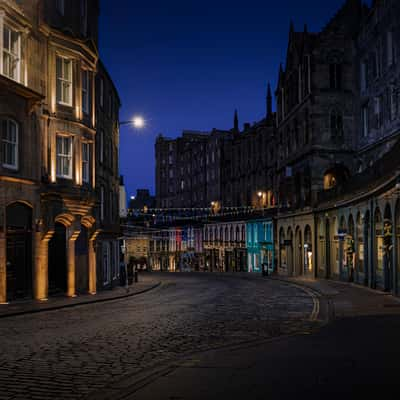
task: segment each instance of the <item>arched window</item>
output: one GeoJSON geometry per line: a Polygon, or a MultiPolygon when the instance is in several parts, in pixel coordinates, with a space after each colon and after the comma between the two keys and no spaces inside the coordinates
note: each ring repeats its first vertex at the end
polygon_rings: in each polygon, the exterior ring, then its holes
{"type": "Polygon", "coordinates": [[[343,119],[342,113],[339,110],[336,109],[332,110],[330,116],[330,120],[331,138],[334,143],[339,143],[343,141],[344,134],[343,119]]]}
{"type": "Polygon", "coordinates": [[[1,161],[4,168],[13,169],[15,170],[18,169],[19,158],[18,155],[19,135],[19,131],[18,124],[14,120],[10,119],[5,119],[1,121],[1,137],[2,159],[1,161]]]}

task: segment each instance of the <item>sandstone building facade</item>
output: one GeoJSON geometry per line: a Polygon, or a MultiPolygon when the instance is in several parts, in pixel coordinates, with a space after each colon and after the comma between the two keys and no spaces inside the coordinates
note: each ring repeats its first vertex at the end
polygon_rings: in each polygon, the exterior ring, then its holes
{"type": "MultiPolygon", "coordinates": [[[[97,133],[96,98],[96,77],[100,66],[97,46],[99,5],[98,1],[62,1],[40,0],[19,1],[1,0],[0,5],[0,86],[0,120],[2,144],[0,154],[0,301],[4,302],[19,298],[32,297],[41,301],[54,293],[64,293],[71,297],[83,292],[96,293],[98,280],[96,266],[97,238],[101,228],[97,221],[98,198],[96,180],[102,177],[96,171],[96,137],[97,133]]],[[[113,113],[114,125],[118,126],[118,113],[113,113]]]]}

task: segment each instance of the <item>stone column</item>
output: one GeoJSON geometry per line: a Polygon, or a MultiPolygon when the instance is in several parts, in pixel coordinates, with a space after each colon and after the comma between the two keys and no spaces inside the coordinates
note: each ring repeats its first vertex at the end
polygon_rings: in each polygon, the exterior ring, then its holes
{"type": "Polygon", "coordinates": [[[95,240],[91,239],[89,240],[88,249],[88,278],[89,285],[88,290],[90,294],[95,295],[97,290],[97,278],[96,261],[96,257],[95,240]]]}
{"type": "Polygon", "coordinates": [[[34,269],[35,273],[34,280],[34,298],[37,300],[47,300],[48,296],[48,250],[49,242],[55,231],[48,231],[44,236],[41,231],[34,234],[34,269]]]}
{"type": "Polygon", "coordinates": [[[76,271],[75,248],[75,243],[80,233],[80,230],[76,230],[71,227],[71,232],[70,236],[67,241],[67,297],[76,297],[76,271]]]}
{"type": "Polygon", "coordinates": [[[2,303],[6,303],[7,301],[7,291],[6,284],[7,286],[6,273],[7,275],[6,266],[6,237],[5,233],[1,231],[1,226],[0,229],[0,304],[2,303]]]}

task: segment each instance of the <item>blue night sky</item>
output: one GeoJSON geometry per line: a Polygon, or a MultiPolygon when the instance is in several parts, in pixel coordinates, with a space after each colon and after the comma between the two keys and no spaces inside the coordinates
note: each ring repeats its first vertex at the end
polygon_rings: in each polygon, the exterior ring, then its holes
{"type": "Polygon", "coordinates": [[[306,22],[310,31],[320,30],[345,0],[287,0],[273,1],[249,0],[240,2],[220,0],[185,1],[169,0],[134,1],[130,0],[101,0],[100,49],[102,58],[117,86],[122,102],[121,121],[127,120],[136,114],[143,115],[148,122],[144,130],[136,131],[130,127],[121,127],[120,158],[120,173],[124,175],[128,195],[135,193],[137,188],[149,188],[154,193],[154,141],[159,132],[171,137],[177,137],[183,129],[208,130],[215,128],[228,129],[232,128],[234,108],[238,108],[240,124],[257,121],[265,114],[265,98],[267,81],[275,88],[279,63],[285,61],[290,19],[294,21],[296,30],[302,30],[306,22]]]}

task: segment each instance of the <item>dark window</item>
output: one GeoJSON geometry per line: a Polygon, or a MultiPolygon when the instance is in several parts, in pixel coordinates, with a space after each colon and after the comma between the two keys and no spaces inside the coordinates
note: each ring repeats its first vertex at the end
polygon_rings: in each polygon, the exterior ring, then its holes
{"type": "Polygon", "coordinates": [[[341,89],[342,73],[342,66],[339,64],[330,64],[330,88],[333,89],[341,89]]]}

